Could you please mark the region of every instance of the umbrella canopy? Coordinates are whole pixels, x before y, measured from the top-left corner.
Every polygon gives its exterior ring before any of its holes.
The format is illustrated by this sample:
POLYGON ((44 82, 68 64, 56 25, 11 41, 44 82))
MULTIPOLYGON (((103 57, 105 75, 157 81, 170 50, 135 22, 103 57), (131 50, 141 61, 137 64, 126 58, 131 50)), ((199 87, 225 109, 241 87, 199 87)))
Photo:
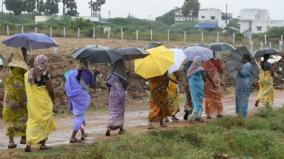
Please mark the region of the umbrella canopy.
POLYGON ((164 75, 168 70, 174 63, 174 55, 172 51, 163 46, 160 46, 155 48, 147 50, 150 54, 150 55, 142 59, 135 60, 135 73, 141 76, 146 79, 148 79, 150 78, 164 75))
POLYGON ((263 48, 265 49, 261 49, 255 52, 254 57, 257 58, 263 57, 265 55, 279 55, 280 54, 278 50, 273 48, 263 48))
POLYGON ((120 55, 112 50, 111 48, 105 46, 97 45, 88 45, 84 47, 77 50, 73 52, 71 56, 75 59, 78 60, 86 60, 90 62, 91 63, 113 63, 123 58, 120 55))
POLYGON ((188 47, 183 50, 186 57, 188 61, 193 61, 196 56, 202 57, 201 58, 202 61, 207 61, 213 58, 214 58, 213 53, 213 51, 207 48, 198 46, 194 46, 192 47, 188 47))
POLYGON ((211 43, 213 44, 209 44, 211 50, 215 52, 229 51, 233 51, 237 49, 231 45, 227 43, 211 43))
POLYGON ((173 65, 169 68, 168 73, 171 74, 179 70, 183 62, 185 61, 186 57, 181 49, 171 49, 172 52, 173 50, 174 56, 174 65, 173 65))
POLYGON ((25 47, 28 50, 45 49, 53 47, 58 47, 58 45, 56 41, 52 38, 44 34, 38 33, 25 33, 21 34, 16 34, 12 36, 9 37, 3 41, 1 42, 4 44, 9 47, 17 48, 21 47, 25 47))
POLYGON ((136 59, 143 58, 149 55, 145 50, 138 48, 119 48, 121 49, 116 49, 115 51, 122 56, 124 60, 132 60, 136 59))

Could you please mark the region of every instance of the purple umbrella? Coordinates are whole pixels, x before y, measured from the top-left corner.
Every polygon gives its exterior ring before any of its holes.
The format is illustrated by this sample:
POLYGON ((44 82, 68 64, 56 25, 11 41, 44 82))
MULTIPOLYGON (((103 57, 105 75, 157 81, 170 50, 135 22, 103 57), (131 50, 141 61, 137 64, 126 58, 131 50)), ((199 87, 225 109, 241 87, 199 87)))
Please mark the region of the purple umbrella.
POLYGON ((22 34, 16 34, 12 36, 9 37, 3 41, 1 42, 4 44, 9 47, 17 48, 24 47, 28 50, 45 49, 53 47, 58 47, 58 45, 56 41, 52 38, 44 34, 38 33, 24 33, 22 34))

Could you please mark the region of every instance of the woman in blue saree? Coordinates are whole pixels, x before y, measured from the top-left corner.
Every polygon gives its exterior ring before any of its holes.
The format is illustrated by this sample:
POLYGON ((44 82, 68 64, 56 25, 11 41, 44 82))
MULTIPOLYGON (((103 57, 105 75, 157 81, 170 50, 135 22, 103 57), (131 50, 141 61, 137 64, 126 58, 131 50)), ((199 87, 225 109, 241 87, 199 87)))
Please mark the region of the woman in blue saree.
POLYGON ((242 59, 242 64, 239 69, 238 72, 236 82, 236 113, 244 117, 247 117, 248 115, 248 104, 251 91, 252 84, 252 80, 253 72, 251 63, 251 57, 248 55, 244 55, 242 59))

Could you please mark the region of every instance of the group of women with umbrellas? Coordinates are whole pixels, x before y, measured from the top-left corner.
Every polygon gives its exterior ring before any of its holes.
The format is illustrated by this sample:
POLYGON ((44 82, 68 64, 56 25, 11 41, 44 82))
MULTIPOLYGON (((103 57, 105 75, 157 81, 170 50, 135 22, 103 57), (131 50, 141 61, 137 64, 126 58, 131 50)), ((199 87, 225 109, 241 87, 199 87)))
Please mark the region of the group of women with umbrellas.
MULTIPOLYGON (((124 61, 134 60, 135 68, 135 73, 150 81, 150 110, 148 118, 149 122, 148 126, 149 130, 153 128, 152 122, 160 122, 160 126, 165 127, 164 121, 168 121, 167 117, 172 117, 172 121, 178 121, 176 114, 180 111, 179 102, 179 84, 183 84, 185 91, 187 101, 185 105, 185 120, 189 118, 191 122, 202 122, 203 104, 205 98, 205 112, 209 120, 214 114, 221 118, 223 113, 221 82, 222 67, 220 61, 215 58, 212 50, 219 51, 234 49, 233 47, 223 44, 212 44, 210 49, 203 46, 189 46, 182 49, 168 49, 160 43, 150 43, 145 49, 133 48, 123 48, 114 50, 106 46, 94 45, 89 45, 74 51, 71 56, 77 61, 77 67, 69 71, 64 73, 66 94, 68 98, 69 111, 73 113, 73 132, 70 139, 71 143, 81 142, 88 136, 85 132, 86 121, 85 114, 91 103, 91 89, 95 90, 96 86, 96 76, 98 71, 94 74, 89 67, 93 64, 111 64, 112 69, 107 79, 107 85, 109 89, 109 111, 106 135, 109 136, 111 131, 119 129, 119 133, 124 133, 125 95, 128 83, 128 77, 125 67, 124 61), (77 139, 77 133, 81 131, 81 138, 77 139)), ((16 136, 22 136, 21 143, 27 145, 25 151, 31 152, 31 144, 41 143, 40 150, 50 149, 45 144, 49 134, 56 129, 56 124, 52 112, 54 100, 54 96, 50 74, 48 71, 48 58, 44 55, 39 55, 35 57, 32 67, 27 65, 26 51, 34 49, 41 49, 59 46, 53 39, 43 34, 30 33, 15 35, 2 42, 10 47, 21 48, 21 53, 19 50, 12 55, 8 64, 9 72, 7 77, 4 82, 5 86, 4 106, 3 113, 4 120, 7 124, 7 135, 9 138, 9 148, 14 148, 17 146, 13 139, 16 136)), ((237 113, 247 117, 248 98, 251 90, 252 81, 250 60, 252 60, 250 56, 244 56, 242 65, 240 67, 236 81, 236 103, 237 113)), ((274 53, 267 53, 264 60, 261 64, 262 70, 260 74, 260 92, 255 106, 258 106, 259 101, 269 103, 273 100, 273 79, 272 66, 268 63, 269 55, 274 53)))

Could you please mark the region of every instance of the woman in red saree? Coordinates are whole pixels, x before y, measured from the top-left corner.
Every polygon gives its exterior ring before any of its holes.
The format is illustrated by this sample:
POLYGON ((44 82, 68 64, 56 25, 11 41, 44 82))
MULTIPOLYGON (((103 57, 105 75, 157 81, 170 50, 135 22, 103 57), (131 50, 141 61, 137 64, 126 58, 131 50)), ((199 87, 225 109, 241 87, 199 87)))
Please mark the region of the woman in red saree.
POLYGON ((218 60, 211 59, 204 64, 204 68, 206 71, 208 75, 212 80, 214 82, 215 86, 213 86, 211 82, 207 80, 206 79, 205 90, 205 112, 207 116, 207 119, 211 119, 211 116, 216 113, 218 118, 224 117, 222 116, 223 110, 223 106, 221 100, 221 91, 222 93, 221 86, 221 79, 219 73, 221 69, 220 65, 218 64, 218 60))

